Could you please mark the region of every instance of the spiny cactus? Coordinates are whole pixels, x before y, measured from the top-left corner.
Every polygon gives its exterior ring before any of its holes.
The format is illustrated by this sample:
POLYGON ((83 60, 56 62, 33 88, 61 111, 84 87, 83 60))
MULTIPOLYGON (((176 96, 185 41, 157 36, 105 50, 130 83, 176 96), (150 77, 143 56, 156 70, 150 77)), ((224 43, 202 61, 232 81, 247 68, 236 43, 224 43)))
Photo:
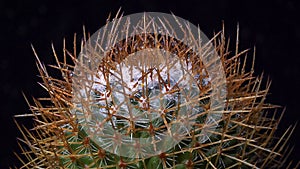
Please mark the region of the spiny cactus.
POLYGON ((155 21, 153 17, 144 14, 142 18, 136 21, 132 32, 128 31, 133 22, 128 19, 124 20, 118 20, 118 16, 97 33, 95 38, 83 38, 80 55, 77 59, 76 45, 73 52, 69 52, 64 46, 62 58, 53 50, 57 65, 49 66, 60 71, 62 76, 58 79, 51 76, 37 57, 38 70, 43 81, 42 86, 49 94, 48 98, 34 99, 34 104, 30 105, 35 124, 34 128, 29 130, 17 124, 23 135, 20 144, 23 154, 18 157, 23 164, 22 168, 64 168, 68 169, 93 168, 126 168, 151 169, 174 168, 178 169, 191 168, 290 168, 291 164, 286 161, 289 152, 286 147, 287 141, 294 129, 290 126, 281 137, 277 138, 275 133, 283 113, 278 106, 264 103, 270 86, 270 81, 263 82, 263 75, 254 77, 254 55, 251 63, 252 67, 248 69, 247 55, 249 50, 239 51, 237 39, 235 52, 230 52, 224 29, 218 33, 209 41, 204 42, 199 27, 195 33, 189 24, 183 24, 173 15, 174 22, 162 17, 155 21), (67 57, 72 59, 73 63, 67 63, 67 57))

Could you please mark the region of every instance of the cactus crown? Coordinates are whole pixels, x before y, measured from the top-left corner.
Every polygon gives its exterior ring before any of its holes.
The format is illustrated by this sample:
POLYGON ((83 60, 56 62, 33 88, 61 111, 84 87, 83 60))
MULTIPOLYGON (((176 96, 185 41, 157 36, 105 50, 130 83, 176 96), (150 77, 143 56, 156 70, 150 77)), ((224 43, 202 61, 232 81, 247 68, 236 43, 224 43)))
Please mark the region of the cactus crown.
MULTIPOLYGON (((76 50, 69 52, 64 46, 62 60, 55 52, 53 46, 54 56, 58 64, 51 66, 61 72, 62 79, 52 78, 48 73, 45 66, 37 58, 38 68, 43 82, 42 87, 46 89, 49 94, 48 98, 34 99, 34 104, 30 105, 36 126, 31 130, 18 126, 23 135, 20 146, 26 159, 20 158, 24 165, 20 168, 112 168, 145 168, 150 169, 167 168, 280 168, 287 165, 286 160, 288 152, 285 146, 294 128, 290 126, 279 139, 274 134, 283 113, 279 113, 278 107, 264 102, 270 86, 270 82, 263 83, 263 76, 255 77, 253 69, 254 65, 254 55, 250 71, 246 67, 248 50, 239 51, 237 40, 236 51, 233 55, 229 50, 223 27, 219 33, 203 46, 199 45, 195 48, 190 48, 183 39, 171 37, 165 32, 140 33, 133 36, 125 34, 124 39, 117 41, 114 32, 110 33, 112 41, 111 46, 99 59, 97 51, 101 51, 101 33, 95 46, 81 45, 81 57, 77 58, 76 50), (222 103, 213 102, 212 97, 223 97, 223 94, 213 95, 213 85, 226 85, 226 95, 222 103), (211 71, 220 72, 225 71, 225 81, 211 79, 211 71), (219 55, 219 60, 204 61, 205 57, 211 55, 219 55), (73 63, 67 63, 67 57, 72 59, 73 63), (214 69, 209 70, 210 65, 214 65, 214 69), (222 65, 222 70, 215 65, 222 65)), ((141 30, 146 30, 150 24, 152 29, 157 29, 149 18, 139 22, 141 30)), ((183 34, 189 34, 190 29, 182 29, 183 34)), ((82 43, 89 44, 85 37, 82 43)), ((163 31, 169 30, 164 27, 163 31)))

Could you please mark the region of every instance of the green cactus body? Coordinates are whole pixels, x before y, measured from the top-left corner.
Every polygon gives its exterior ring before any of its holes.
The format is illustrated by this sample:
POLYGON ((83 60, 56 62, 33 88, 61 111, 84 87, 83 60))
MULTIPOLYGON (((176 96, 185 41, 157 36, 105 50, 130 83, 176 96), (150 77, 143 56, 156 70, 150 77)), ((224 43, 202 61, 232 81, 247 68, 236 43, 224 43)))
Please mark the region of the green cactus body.
POLYGON ((202 124, 207 123, 212 102, 211 97, 213 83, 208 74, 207 68, 198 56, 197 50, 205 54, 206 48, 202 47, 191 50, 178 39, 159 33, 147 33, 134 36, 126 36, 125 40, 115 42, 95 72, 92 72, 92 86, 89 91, 83 88, 81 92, 83 100, 77 100, 75 105, 73 95, 74 89, 71 74, 73 70, 73 76, 79 76, 74 70, 74 65, 80 64, 76 57, 76 51, 73 55, 64 48, 62 63, 56 54, 57 65, 52 67, 58 68, 62 75, 62 79, 54 79, 46 71, 45 67, 38 61, 38 65, 43 81, 43 86, 49 93, 48 104, 43 104, 37 99, 31 107, 32 113, 35 117, 36 125, 33 131, 19 127, 25 137, 21 140, 30 150, 23 149, 27 161, 23 160, 24 165, 20 168, 55 168, 76 169, 99 168, 116 169, 121 168, 144 169, 154 169, 173 168, 177 169, 194 168, 204 169, 211 168, 219 169, 224 168, 280 168, 285 165, 285 143, 293 129, 289 127, 284 135, 279 139, 273 136, 280 120, 276 106, 271 105, 264 102, 270 85, 268 81, 263 89, 263 78, 254 76, 253 65, 250 71, 246 71, 247 50, 230 54, 223 30, 211 40, 223 66, 226 77, 227 95, 225 99, 225 107, 213 116, 219 116, 212 129, 202 124), (147 50, 156 49, 167 52, 170 60, 161 67, 155 65, 159 59, 158 54, 155 60, 148 60, 153 66, 141 68, 135 62, 136 57, 147 60, 148 56, 143 58, 143 51, 147 50), (68 54, 73 59, 75 63, 67 63, 65 58, 68 54), (161 148, 166 150, 154 155, 147 154, 161 148), (193 121, 189 128, 185 126, 186 119, 193 121), (133 141, 128 138, 142 138, 141 141, 133 141), (172 64, 172 58, 176 57, 179 62, 172 64), (115 148, 115 154, 106 150, 115 148), (140 55, 131 56, 141 51, 140 55), (121 133, 125 138, 120 137, 121 133))

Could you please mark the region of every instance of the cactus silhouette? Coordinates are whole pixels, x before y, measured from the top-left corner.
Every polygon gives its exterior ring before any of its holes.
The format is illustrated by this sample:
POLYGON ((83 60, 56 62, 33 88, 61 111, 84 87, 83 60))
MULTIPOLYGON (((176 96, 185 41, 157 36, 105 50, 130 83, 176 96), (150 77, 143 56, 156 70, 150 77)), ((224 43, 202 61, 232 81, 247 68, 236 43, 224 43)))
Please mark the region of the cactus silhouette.
MULTIPOLYGON (((57 64, 49 67, 57 69, 61 74, 61 78, 53 78, 48 72, 37 56, 37 65, 43 82, 41 86, 49 93, 49 97, 45 98, 34 99, 30 107, 35 125, 32 130, 17 124, 24 137, 20 139, 20 147, 23 153, 17 156, 24 165, 20 168, 64 168, 68 169, 105 168, 126 168, 151 169, 174 168, 178 169, 191 168, 291 168, 292 164, 287 161, 289 150, 286 146, 288 140, 295 127, 289 126, 281 137, 276 137, 275 133, 283 113, 279 106, 265 103, 265 99, 268 94, 270 84, 269 80, 263 81, 263 75, 256 77, 254 73, 254 55, 249 63, 248 54, 249 50, 239 51, 237 39, 235 52, 230 52, 229 43, 226 39, 224 28, 209 41, 204 44, 196 41, 198 37, 192 36, 190 27, 186 26, 179 31, 184 35, 189 35, 189 39, 180 39, 172 30, 167 19, 159 21, 166 26, 161 27, 152 22, 151 17, 145 17, 137 22, 136 28, 143 32, 134 35, 126 34, 126 27, 129 23, 122 25, 123 35, 119 41, 116 32, 117 28, 100 32, 96 41, 89 41, 85 34, 82 43, 80 55, 77 59, 76 47, 72 53, 64 47, 62 57, 57 55, 53 46, 54 56, 57 64), (104 36, 109 37, 110 48, 106 49, 101 48, 104 36), (226 86, 226 91, 213 92, 215 86, 226 86), (224 79, 215 79, 212 73, 219 74, 225 73, 224 79), (191 48, 189 40, 194 39, 197 47, 191 48), (218 60, 211 59, 213 55, 218 56, 218 60), (72 62, 67 62, 67 57, 71 58, 72 62), (219 98, 218 102, 211 98, 219 98)), ((119 19, 118 14, 113 20, 119 19)), ((180 22, 175 22, 181 27, 180 22)))

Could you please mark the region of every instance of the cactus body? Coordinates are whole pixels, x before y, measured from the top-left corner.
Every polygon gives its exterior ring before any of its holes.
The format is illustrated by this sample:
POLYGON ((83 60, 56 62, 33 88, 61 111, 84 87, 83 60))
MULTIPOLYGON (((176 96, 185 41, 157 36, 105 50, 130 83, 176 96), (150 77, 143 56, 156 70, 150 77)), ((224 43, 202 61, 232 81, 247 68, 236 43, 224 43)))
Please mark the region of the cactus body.
MULTIPOLYGON (((277 138, 274 134, 280 120, 281 113, 276 106, 264 102, 270 86, 270 82, 263 83, 263 76, 255 77, 253 69, 247 70, 247 50, 239 52, 237 48, 233 55, 229 50, 223 29, 210 42, 213 46, 198 46, 192 49, 183 41, 167 34, 165 28, 160 32, 143 33, 132 36, 127 35, 122 40, 113 42, 111 46, 101 58, 96 70, 90 68, 88 62, 93 65, 93 58, 97 58, 96 45, 92 49, 83 47, 81 51, 86 51, 83 59, 77 59, 75 50, 73 54, 64 48, 62 60, 56 53, 57 65, 51 66, 61 71, 62 79, 51 78, 43 64, 38 61, 38 66, 43 82, 43 87, 49 92, 49 98, 35 99, 31 107, 35 122, 34 130, 29 130, 19 127, 25 137, 20 141, 28 147, 22 149, 27 160, 22 160, 24 164, 22 168, 64 168, 68 169, 105 168, 113 169, 118 168, 154 169, 173 168, 177 169, 192 168, 280 168, 287 165, 285 144, 294 128, 289 127, 282 137, 277 138), (199 55, 206 55, 211 47, 219 57, 219 63, 224 70, 214 70, 226 73, 224 82, 214 81, 208 71, 209 64, 217 64, 214 60, 205 63, 199 55), (213 108, 212 91, 213 85, 223 85, 226 84, 226 96, 221 104, 225 107, 213 108), (73 63, 66 63, 67 56, 73 58, 73 63), (89 72, 87 76, 81 72, 89 72), (81 87, 83 81, 86 85, 81 87)), ((151 23, 151 19, 141 22, 142 29, 147 29, 147 24, 151 23)), ((183 29, 182 33, 189 34, 189 29, 183 29)), ((153 23, 152 29, 159 28, 153 23)), ((96 43, 101 43, 101 39, 96 43)))

